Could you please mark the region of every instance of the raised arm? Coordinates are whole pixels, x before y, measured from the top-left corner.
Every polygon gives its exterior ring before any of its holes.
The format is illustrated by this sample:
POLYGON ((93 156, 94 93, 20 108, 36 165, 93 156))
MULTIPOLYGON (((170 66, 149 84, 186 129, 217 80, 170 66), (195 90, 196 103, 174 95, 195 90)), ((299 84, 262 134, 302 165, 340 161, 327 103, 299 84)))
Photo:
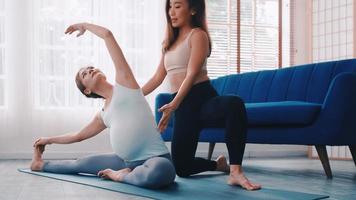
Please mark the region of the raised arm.
POLYGON ((167 74, 164 65, 164 60, 163 62, 164 57, 162 54, 161 58, 160 63, 155 73, 151 79, 142 87, 142 91, 145 96, 149 94, 159 86, 163 81, 167 74))
POLYGON ((71 34, 76 31, 80 32, 76 35, 78 37, 84 34, 86 30, 91 32, 105 41, 106 46, 113 61, 115 68, 116 72, 115 77, 116 82, 122 85, 130 88, 135 89, 139 88, 139 86, 133 75, 133 74, 128 64, 120 47, 114 37, 111 31, 106 28, 96 25, 88 23, 77 23, 79 24, 74 24, 70 26, 66 29, 65 34, 71 34))
POLYGON ((80 131, 76 133, 72 133, 51 137, 43 137, 36 140, 34 144, 35 148, 37 146, 51 144, 67 144, 79 142, 85 140, 94 136, 98 134, 103 131, 106 127, 101 118, 100 114, 97 114, 91 122, 80 131))

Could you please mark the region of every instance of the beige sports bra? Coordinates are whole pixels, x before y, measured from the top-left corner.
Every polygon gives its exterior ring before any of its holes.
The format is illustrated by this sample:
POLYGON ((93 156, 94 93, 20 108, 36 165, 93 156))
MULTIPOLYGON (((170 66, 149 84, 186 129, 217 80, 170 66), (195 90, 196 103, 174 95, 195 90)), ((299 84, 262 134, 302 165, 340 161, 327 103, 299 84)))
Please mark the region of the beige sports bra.
MULTIPOLYGON (((190 38, 195 29, 192 29, 191 31, 182 43, 177 46, 174 50, 169 50, 165 52, 164 59, 164 65, 167 72, 167 75, 171 75, 173 74, 186 72, 190 58, 191 51, 190 44, 190 38)), ((206 70, 206 67, 207 59, 205 59, 202 69, 202 70, 206 70)))

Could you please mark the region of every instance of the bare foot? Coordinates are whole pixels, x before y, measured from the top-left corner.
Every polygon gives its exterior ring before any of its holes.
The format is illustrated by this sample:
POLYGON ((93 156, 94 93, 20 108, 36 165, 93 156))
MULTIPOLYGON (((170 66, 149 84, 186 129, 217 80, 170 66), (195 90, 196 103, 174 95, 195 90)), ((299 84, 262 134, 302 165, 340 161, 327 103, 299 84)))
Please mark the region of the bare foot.
POLYGON ((230 168, 225 157, 226 156, 221 155, 215 160, 217 163, 216 171, 219 171, 228 173, 230 172, 230 168))
POLYGON ((125 176, 131 172, 131 169, 129 168, 125 168, 117 171, 115 171, 111 169, 106 169, 98 172, 98 176, 103 178, 106 179, 110 179, 117 182, 122 182, 125 176))
POLYGON ((31 167, 30 167, 32 171, 41 171, 43 167, 44 161, 43 163, 42 157, 42 153, 44 150, 44 145, 43 148, 35 147, 34 150, 33 158, 32 160, 31 167))
POLYGON ((259 184, 252 183, 245 177, 243 173, 239 173, 241 174, 234 174, 233 176, 231 173, 228 179, 228 184, 230 185, 239 186, 245 189, 250 191, 254 190, 258 190, 261 189, 261 185, 259 184))

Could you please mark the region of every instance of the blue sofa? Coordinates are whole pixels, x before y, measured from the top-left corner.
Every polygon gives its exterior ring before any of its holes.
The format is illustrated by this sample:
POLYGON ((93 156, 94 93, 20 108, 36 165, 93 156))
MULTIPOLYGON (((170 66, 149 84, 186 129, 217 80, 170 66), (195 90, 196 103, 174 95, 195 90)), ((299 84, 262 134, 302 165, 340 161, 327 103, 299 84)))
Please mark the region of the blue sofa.
MULTIPOLYGON (((325 145, 337 146, 342 145, 348 145, 352 153, 353 158, 356 166, 356 59, 343 60, 303 65, 279 69, 228 75, 210 81, 220 95, 239 95, 244 101, 246 106, 248 118, 248 143, 269 144, 284 144, 311 145, 315 146, 327 177, 331 179, 332 175, 325 145)), ((206 128, 201 131, 200 142, 210 142, 208 158, 210 159, 215 143, 225 142, 223 129, 206 128)), ((163 93, 156 96, 156 119, 157 123, 161 117, 161 113, 157 112, 158 108, 172 100, 171 94, 163 93)), ((172 118, 168 127, 162 135, 164 141, 170 141, 172 137, 173 123, 172 118)))

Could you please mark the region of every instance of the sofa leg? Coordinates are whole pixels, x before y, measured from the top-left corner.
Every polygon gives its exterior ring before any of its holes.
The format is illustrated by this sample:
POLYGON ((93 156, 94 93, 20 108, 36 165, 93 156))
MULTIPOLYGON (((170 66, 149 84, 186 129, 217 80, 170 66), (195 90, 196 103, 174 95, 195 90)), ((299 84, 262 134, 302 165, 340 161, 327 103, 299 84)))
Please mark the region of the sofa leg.
POLYGON ((214 150, 215 145, 216 144, 212 142, 210 143, 209 144, 209 148, 208 155, 207 159, 210 160, 211 160, 212 155, 214 150))
POLYGON ((356 167, 356 145, 355 144, 353 145, 349 145, 349 149, 350 149, 353 160, 355 164, 356 167))
POLYGON ((327 176, 327 178, 332 178, 332 174, 330 166, 327 152, 326 147, 325 145, 317 145, 315 146, 320 159, 325 172, 327 176))

